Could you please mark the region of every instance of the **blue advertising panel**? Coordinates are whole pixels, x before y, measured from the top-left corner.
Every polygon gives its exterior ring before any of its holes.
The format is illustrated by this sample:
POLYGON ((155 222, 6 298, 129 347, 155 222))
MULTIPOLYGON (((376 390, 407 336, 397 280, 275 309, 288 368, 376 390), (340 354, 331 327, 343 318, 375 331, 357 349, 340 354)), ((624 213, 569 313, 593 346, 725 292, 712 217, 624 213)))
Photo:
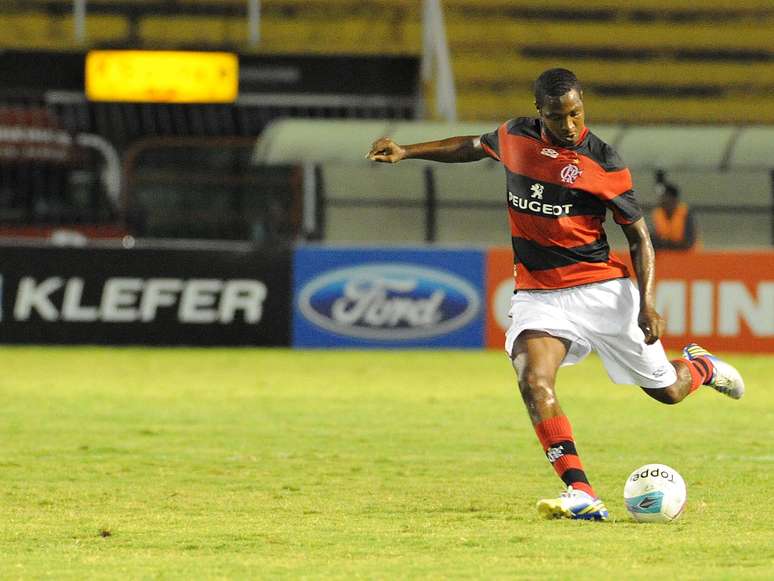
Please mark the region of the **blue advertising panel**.
POLYGON ((294 259, 293 345, 297 347, 350 347, 395 348, 418 347, 482 348, 484 333, 484 275, 485 253, 479 250, 340 248, 310 246, 296 249, 294 259))

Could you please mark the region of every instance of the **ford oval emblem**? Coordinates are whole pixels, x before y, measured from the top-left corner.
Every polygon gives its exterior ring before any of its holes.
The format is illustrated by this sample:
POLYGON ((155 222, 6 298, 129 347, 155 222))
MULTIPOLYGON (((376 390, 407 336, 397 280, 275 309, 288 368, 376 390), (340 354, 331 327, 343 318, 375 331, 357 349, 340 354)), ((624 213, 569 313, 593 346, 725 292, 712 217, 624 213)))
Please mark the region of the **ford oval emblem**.
POLYGON ((476 289, 465 280, 444 271, 401 263, 371 263, 333 270, 311 280, 300 290, 297 307, 305 318, 322 329, 342 335, 372 340, 395 341, 433 337, 449 333, 467 325, 479 312, 480 300, 476 289))

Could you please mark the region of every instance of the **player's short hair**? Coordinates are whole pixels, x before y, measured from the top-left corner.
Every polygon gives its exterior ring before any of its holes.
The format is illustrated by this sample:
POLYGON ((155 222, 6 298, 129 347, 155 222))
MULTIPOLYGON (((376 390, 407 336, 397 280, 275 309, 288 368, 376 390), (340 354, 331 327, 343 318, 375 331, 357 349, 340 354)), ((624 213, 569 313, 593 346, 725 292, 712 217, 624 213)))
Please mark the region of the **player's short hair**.
POLYGON ((541 107, 547 97, 559 97, 574 89, 581 95, 582 90, 580 82, 574 73, 567 69, 561 68, 555 68, 544 71, 534 82, 534 90, 535 102, 538 107, 541 107))

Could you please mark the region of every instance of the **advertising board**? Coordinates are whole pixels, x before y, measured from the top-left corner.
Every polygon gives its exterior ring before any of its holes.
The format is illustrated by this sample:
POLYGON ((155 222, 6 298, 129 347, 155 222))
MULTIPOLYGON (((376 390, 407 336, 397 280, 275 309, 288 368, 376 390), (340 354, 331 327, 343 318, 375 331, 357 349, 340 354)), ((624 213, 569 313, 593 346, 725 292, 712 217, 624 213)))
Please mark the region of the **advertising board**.
POLYGON ((293 345, 297 347, 365 347, 384 348, 439 347, 480 348, 483 343, 483 286, 484 252, 475 250, 348 248, 302 247, 296 250, 294 263, 293 345))
MULTIPOLYGON (((734 252, 704 252, 698 253, 660 252, 657 256, 656 308, 666 320, 666 334, 662 341, 667 349, 680 350, 686 343, 694 341, 711 350, 735 352, 762 353, 774 353, 774 253, 764 251, 734 252)), ((513 272, 512 251, 508 248, 492 248, 487 256, 487 310, 486 345, 490 348, 502 348, 509 320, 507 316, 513 285, 513 272)), ((619 252, 618 258, 629 263, 629 257, 619 252)))
POLYGON ((290 313, 290 251, 269 254, 253 250, 215 250, 83 248, 0 246, 0 341, 4 343, 66 343, 157 345, 288 345, 290 313))

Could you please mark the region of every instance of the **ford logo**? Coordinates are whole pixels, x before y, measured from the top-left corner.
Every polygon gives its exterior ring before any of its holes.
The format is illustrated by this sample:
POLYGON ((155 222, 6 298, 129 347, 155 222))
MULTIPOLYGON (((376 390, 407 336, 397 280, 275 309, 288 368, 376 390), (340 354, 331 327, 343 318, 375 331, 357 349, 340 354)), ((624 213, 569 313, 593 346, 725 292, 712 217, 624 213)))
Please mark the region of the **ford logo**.
POLYGON ((480 305, 478 292, 466 281, 445 271, 399 263, 370 263, 370 264, 333 270, 308 282, 299 292, 298 307, 305 318, 322 329, 339 334, 358 338, 387 341, 425 338, 446 334, 465 326, 477 315, 480 305))

